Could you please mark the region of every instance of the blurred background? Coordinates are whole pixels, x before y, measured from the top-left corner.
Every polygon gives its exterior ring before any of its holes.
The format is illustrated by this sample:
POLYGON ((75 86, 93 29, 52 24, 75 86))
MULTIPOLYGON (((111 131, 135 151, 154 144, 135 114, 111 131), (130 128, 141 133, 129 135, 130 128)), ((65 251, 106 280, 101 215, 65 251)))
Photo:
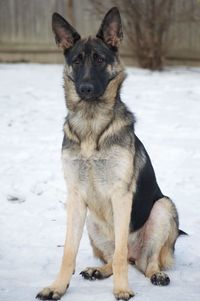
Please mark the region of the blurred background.
POLYGON ((138 65, 143 68, 161 70, 164 65, 188 65, 193 66, 200 65, 200 0, 105 0, 107 1, 96 0, 0 0, 0 62, 26 62, 49 63, 62 63, 63 58, 59 53, 59 49, 56 47, 51 29, 51 17, 53 12, 57 12, 63 15, 79 32, 83 36, 94 35, 100 25, 100 22, 105 12, 113 6, 118 6, 121 12, 124 28, 124 39, 121 51, 122 57, 126 65, 138 65))

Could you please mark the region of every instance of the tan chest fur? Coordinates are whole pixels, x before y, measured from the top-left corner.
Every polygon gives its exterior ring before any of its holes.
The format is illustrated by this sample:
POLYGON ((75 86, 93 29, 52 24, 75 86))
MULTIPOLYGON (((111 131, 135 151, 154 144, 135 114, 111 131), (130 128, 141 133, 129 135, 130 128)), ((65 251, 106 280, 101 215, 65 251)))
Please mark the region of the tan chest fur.
POLYGON ((94 144, 86 142, 72 150, 70 148, 63 150, 63 163, 65 178, 68 186, 73 187, 78 190, 88 207, 91 213, 96 215, 97 218, 107 223, 112 223, 112 212, 111 201, 112 195, 116 193, 120 189, 125 191, 130 188, 130 182, 132 178, 133 168, 133 157, 129 151, 119 146, 114 145, 108 149, 100 151, 95 150, 94 144), (88 149, 87 146, 91 146, 88 149))

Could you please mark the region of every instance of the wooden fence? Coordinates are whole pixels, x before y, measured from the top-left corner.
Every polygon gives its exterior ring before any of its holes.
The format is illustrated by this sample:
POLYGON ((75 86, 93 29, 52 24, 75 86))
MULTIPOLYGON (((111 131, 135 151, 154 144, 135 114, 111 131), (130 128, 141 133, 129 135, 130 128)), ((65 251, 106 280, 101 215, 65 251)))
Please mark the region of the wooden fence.
MULTIPOLYGON (((83 36, 90 34, 94 34, 97 30, 101 20, 94 14, 92 9, 91 0, 0 0, 0 61, 26 61, 50 63, 58 63, 62 62, 62 57, 54 42, 54 38, 51 29, 51 14, 55 11, 61 14, 69 20, 83 36)), ((180 15, 188 5, 193 13, 193 18, 184 17, 178 20, 170 27, 169 34, 171 40, 171 44, 169 48, 168 57, 169 61, 174 61, 182 63, 192 62, 197 65, 200 61, 200 23, 197 14, 200 10, 200 0, 173 0, 177 2, 175 8, 180 15)), ((126 61, 131 63, 134 59, 130 50, 125 41, 121 52, 126 61)), ((105 0, 109 9, 111 5, 105 0)))

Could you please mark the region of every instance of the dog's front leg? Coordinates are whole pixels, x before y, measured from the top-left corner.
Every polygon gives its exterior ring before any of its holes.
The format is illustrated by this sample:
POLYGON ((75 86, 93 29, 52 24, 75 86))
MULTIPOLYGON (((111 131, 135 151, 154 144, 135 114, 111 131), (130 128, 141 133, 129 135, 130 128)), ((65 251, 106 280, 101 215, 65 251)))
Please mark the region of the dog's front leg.
POLYGON ((70 191, 67 203, 67 230, 63 256, 61 265, 59 273, 56 279, 50 286, 43 289, 36 297, 45 300, 56 300, 60 299, 65 292, 69 285, 70 280, 72 275, 75 268, 75 262, 78 249, 83 230, 86 214, 86 207, 84 202, 81 198, 78 192, 75 189, 70 191))
POLYGON ((132 202, 132 193, 128 192, 123 194, 119 192, 120 193, 116 193, 112 199, 112 203, 114 218, 115 245, 115 249, 113 257, 113 269, 114 289, 113 291, 116 298, 126 300, 130 299, 134 294, 129 288, 128 279, 128 264, 127 260, 128 246, 128 239, 129 229, 130 217, 132 202))

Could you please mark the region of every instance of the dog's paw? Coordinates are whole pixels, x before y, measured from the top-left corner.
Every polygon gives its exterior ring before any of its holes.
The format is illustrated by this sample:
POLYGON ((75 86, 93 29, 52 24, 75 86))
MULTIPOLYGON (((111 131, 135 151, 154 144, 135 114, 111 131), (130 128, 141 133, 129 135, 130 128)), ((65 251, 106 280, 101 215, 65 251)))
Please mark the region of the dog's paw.
POLYGON ((128 290, 114 290, 114 294, 116 299, 119 300, 128 300, 134 296, 134 294, 132 290, 126 289, 128 290))
POLYGON ((44 288, 42 291, 37 294, 36 298, 42 300, 58 300, 60 299, 62 295, 57 291, 53 289, 49 288, 44 288))
POLYGON ((69 285, 67 285, 67 287, 63 289, 64 288, 54 287, 47 287, 42 290, 42 291, 37 294, 36 298, 42 300, 60 300, 61 298, 64 294, 69 285))
POLYGON ((83 278, 88 280, 92 280, 101 279, 105 278, 103 274, 104 273, 100 273, 102 272, 96 268, 87 268, 81 272, 80 275, 82 275, 83 278))
POLYGON ((152 284, 159 286, 165 286, 169 284, 170 283, 170 279, 166 273, 162 272, 157 272, 159 273, 156 273, 151 276, 151 280, 152 284))

